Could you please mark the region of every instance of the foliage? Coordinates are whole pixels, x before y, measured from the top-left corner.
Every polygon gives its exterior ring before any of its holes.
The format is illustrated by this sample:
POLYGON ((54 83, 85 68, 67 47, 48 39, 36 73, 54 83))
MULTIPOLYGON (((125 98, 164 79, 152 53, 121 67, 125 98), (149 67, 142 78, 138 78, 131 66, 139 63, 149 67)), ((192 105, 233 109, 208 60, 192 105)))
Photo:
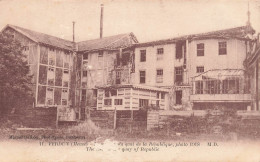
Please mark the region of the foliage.
POLYGON ((32 102, 31 83, 32 77, 29 73, 29 66, 27 65, 26 56, 22 52, 24 47, 18 42, 13 39, 10 33, 0 33, 0 112, 5 113, 14 108, 20 108, 24 106, 30 102, 32 102))

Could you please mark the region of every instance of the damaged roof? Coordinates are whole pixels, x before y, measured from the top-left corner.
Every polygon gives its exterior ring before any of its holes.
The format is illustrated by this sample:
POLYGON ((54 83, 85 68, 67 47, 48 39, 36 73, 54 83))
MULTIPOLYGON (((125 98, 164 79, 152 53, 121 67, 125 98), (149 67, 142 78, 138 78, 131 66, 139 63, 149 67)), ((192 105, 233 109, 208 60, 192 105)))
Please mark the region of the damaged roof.
POLYGON ((121 34, 107 37, 104 37, 100 39, 96 39, 79 42, 76 43, 68 40, 62 39, 57 37, 42 33, 34 31, 20 27, 13 25, 8 24, 2 31, 6 29, 6 28, 10 28, 24 35, 33 41, 37 43, 41 43, 47 45, 64 49, 72 51, 77 44, 78 48, 77 51, 85 51, 106 50, 111 50, 121 48, 125 48, 130 47, 134 44, 138 43, 138 41, 134 34, 132 33, 121 34))
POLYGON ((100 39, 89 40, 76 43, 78 44, 78 51, 92 51, 105 49, 110 50, 121 48, 126 48, 131 46, 136 43, 138 43, 138 41, 134 35, 133 33, 129 33, 125 34, 121 34, 107 37, 104 37, 100 39))
POLYGON ((68 50, 73 50, 74 43, 71 41, 70 41, 56 37, 49 35, 34 31, 20 27, 8 24, 3 30, 9 27, 18 32, 24 35, 30 39, 38 43, 42 43, 43 44, 60 48, 68 50))
POLYGON ((214 31, 210 32, 195 34, 187 35, 173 38, 167 39, 158 40, 149 42, 140 43, 135 45, 137 47, 141 47, 159 45, 172 43, 176 43, 178 41, 192 40, 213 39, 211 38, 220 39, 236 38, 239 39, 250 39, 247 37, 248 33, 255 33, 255 30, 250 26, 242 26, 240 27, 232 28, 221 30, 214 31))

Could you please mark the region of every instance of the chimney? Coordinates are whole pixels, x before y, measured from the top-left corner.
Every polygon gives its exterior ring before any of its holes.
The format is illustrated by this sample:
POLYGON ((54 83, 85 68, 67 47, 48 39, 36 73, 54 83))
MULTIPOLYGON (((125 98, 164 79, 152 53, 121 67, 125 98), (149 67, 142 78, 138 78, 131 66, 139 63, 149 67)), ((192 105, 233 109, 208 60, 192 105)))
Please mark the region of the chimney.
POLYGON ((75 42, 75 22, 73 20, 72 24, 73 22, 73 42, 75 42))
POLYGON ((103 6, 105 5, 101 4, 101 9, 100 22, 100 38, 104 37, 103 36, 103 6))

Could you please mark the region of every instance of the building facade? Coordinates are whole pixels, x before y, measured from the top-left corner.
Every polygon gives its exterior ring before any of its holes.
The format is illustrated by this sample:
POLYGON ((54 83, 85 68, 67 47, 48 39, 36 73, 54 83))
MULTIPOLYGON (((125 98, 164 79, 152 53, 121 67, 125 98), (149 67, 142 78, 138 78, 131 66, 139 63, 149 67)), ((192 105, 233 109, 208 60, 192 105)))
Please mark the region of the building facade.
POLYGON ((186 110, 194 109, 223 108, 232 108, 242 110, 250 108, 259 110, 258 79, 255 84, 250 78, 258 78, 259 75, 257 71, 258 63, 257 58, 259 51, 258 46, 253 36, 255 31, 249 26, 245 26, 199 34, 190 35, 168 39, 139 43, 133 33, 123 34, 80 42, 74 42, 65 40, 12 25, 7 25, 1 32, 9 32, 13 34, 15 39, 19 40, 24 46, 24 52, 27 56, 28 64, 34 77, 33 80, 33 88, 35 100, 34 106, 39 107, 65 106, 75 108, 81 118, 89 108, 100 110, 118 109, 125 110, 135 110, 144 107, 153 107, 157 109, 186 110))

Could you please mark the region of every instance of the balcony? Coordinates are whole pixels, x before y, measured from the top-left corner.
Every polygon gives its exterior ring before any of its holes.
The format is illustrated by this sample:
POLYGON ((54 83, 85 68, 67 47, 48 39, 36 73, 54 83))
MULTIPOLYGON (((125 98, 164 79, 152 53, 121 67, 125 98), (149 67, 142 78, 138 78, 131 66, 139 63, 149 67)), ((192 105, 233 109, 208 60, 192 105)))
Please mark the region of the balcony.
POLYGON ((194 102, 250 102, 252 99, 251 94, 194 94, 190 96, 191 101, 194 102))

